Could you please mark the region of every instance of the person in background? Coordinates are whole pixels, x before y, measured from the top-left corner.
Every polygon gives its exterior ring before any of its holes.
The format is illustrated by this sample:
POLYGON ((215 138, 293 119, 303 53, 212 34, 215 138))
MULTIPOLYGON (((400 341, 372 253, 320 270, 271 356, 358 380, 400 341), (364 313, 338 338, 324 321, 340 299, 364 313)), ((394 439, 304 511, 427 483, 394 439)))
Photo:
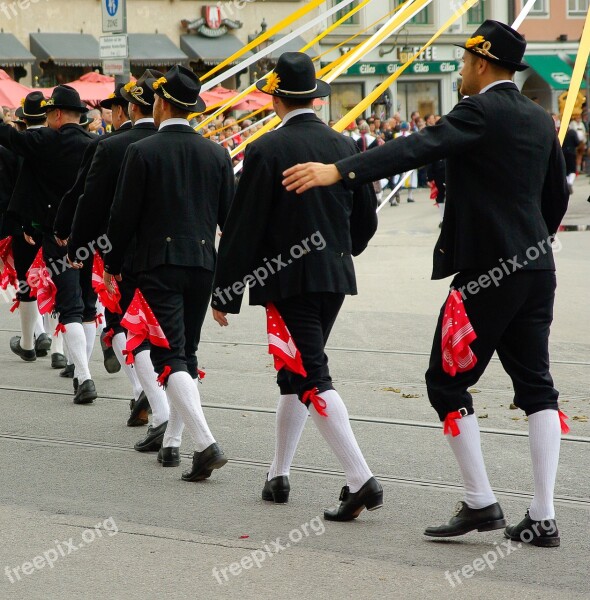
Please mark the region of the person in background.
POLYGON ((573 121, 571 121, 566 134, 562 147, 566 168, 568 188, 570 194, 573 194, 573 185, 576 179, 577 163, 577 156, 578 148, 580 144, 578 135, 575 128, 572 127, 573 121))

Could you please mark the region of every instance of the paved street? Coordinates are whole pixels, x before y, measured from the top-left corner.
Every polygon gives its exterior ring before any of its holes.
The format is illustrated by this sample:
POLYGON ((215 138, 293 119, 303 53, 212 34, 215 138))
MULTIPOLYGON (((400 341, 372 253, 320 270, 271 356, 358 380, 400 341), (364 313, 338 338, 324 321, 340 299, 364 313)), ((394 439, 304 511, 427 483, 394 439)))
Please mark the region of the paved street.
MULTIPOLYGON (((291 495, 288 505, 269 505, 259 498, 274 446, 274 411, 278 395, 272 362, 266 351, 264 310, 248 307, 222 331, 208 316, 198 359, 207 374, 200 391, 211 430, 232 460, 206 483, 180 482, 180 469, 162 469, 153 454, 141 455, 131 448, 145 430, 126 428, 130 388, 123 374, 107 375, 97 342, 91 367, 100 398, 90 406, 73 406, 71 380, 61 379, 44 358, 29 365, 8 351, 8 341, 17 329, 17 318, 3 300, 0 307, 0 450, 3 466, 0 472, 0 599, 38 600, 80 598, 92 600, 271 599, 427 598, 544 599, 590 598, 588 571, 590 528, 590 321, 589 316, 590 230, 560 233, 562 249, 557 255, 559 282, 552 338, 552 370, 564 410, 570 417, 571 433, 563 439, 556 493, 557 519, 562 538, 561 548, 505 547, 501 530, 436 542, 422 537, 423 527, 447 521, 461 495, 460 475, 426 395, 424 378, 434 327, 449 281, 430 281, 431 255, 438 232, 438 213, 422 189, 415 203, 383 208, 377 237, 356 263, 360 294, 347 300, 330 342, 330 364, 337 387, 348 407, 361 448, 385 490, 385 507, 349 523, 323 523, 323 509, 335 503, 344 480, 340 467, 311 421, 307 424, 291 475, 291 495)), ((488 473, 509 522, 520 522, 529 504, 533 488, 525 415, 509 408, 513 397, 509 379, 495 359, 474 391, 488 473)), ((590 178, 579 177, 565 225, 590 226, 590 178)), ((189 437, 183 441, 183 468, 189 466, 189 437)))

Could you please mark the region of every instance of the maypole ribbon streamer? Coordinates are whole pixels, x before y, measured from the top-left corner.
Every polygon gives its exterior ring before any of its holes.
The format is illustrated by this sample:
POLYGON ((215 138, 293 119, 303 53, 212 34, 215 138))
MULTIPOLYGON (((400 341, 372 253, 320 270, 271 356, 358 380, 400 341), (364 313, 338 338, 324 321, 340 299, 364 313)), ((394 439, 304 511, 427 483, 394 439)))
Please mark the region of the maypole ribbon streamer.
POLYGON ((561 122, 559 133, 559 137, 561 144, 563 144, 576 101, 585 73, 588 59, 590 55, 590 10, 587 15, 575 63, 573 73, 561 122))
MULTIPOLYGON (((202 90, 206 91, 216 86, 226 79, 245 69, 258 61, 314 27, 333 14, 351 4, 355 0, 343 0, 331 8, 293 31, 287 34, 282 38, 238 64, 204 84, 202 90)), ((292 23, 295 20, 292 15, 290 18, 292 23)), ((248 48, 249 44, 244 48, 248 48)))
MULTIPOLYGON (((345 55, 344 59, 340 58, 318 72, 317 76, 330 83, 351 66, 360 60, 368 53, 382 43, 390 36, 425 7, 433 0, 408 0, 400 9, 399 13, 391 18, 379 31, 345 55), (322 76, 329 71, 328 76, 322 76)), ((260 130, 239 146, 231 153, 232 157, 243 151, 246 146, 277 126, 280 121, 279 117, 275 117, 260 130)), ((236 173, 240 166, 238 165, 235 169, 236 173)))

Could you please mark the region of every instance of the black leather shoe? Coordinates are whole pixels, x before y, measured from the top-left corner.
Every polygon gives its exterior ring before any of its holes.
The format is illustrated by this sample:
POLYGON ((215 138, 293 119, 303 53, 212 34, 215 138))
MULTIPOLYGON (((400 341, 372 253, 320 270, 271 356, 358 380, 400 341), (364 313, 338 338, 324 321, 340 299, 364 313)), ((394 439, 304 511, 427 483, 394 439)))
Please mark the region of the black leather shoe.
POLYGON ((364 508, 371 511, 381 508, 383 505, 383 489, 380 483, 373 476, 355 493, 351 493, 348 486, 343 486, 339 499, 342 503, 334 510, 328 510, 324 511, 324 519, 332 521, 349 521, 357 518, 364 508))
POLYGON ((74 364, 66 364, 65 368, 59 373, 59 376, 65 378, 73 378, 74 376, 75 367, 74 364))
POLYGON ((176 467, 180 465, 180 459, 179 448, 175 447, 161 447, 158 453, 157 459, 160 464, 164 467, 176 467))
POLYGON ((36 353, 34 349, 30 350, 23 350, 20 344, 21 336, 15 336, 10 339, 10 347, 11 351, 21 357, 24 361, 28 362, 32 362, 36 360, 36 353))
POLYGON ((509 539, 541 547, 560 547, 560 538, 555 519, 550 519, 539 521, 535 521, 531 519, 527 510, 526 516, 519 524, 507 526, 504 532, 505 537, 509 539))
POLYGON ((67 363, 66 359, 64 355, 60 353, 51 353, 51 368, 56 369, 63 369, 67 368, 67 363))
POLYGON ((266 501, 273 501, 276 503, 286 503, 288 500, 290 489, 290 484, 287 476, 277 476, 270 480, 266 479, 262 493, 262 499, 266 501))
POLYGON ((104 342, 104 329, 100 336, 100 341, 101 347, 103 354, 103 363, 105 368, 108 373, 113 374, 118 372, 121 370, 121 366, 112 347, 107 346, 104 342))
POLYGON ((47 356, 48 352, 51 348, 51 339, 46 333, 42 333, 36 338, 35 343, 35 351, 37 357, 43 357, 47 356))
MULTIPOLYGON (((76 404, 86 404, 91 403, 97 398, 97 394, 94 382, 90 379, 85 381, 77 387, 73 402, 76 404)), ((77 382, 77 379, 74 379, 74 382, 77 382)))
POLYGON ((134 445, 134 449, 139 452, 144 452, 157 451, 161 448, 162 444, 168 421, 167 421, 155 428, 151 424, 148 428, 146 437, 141 440, 134 445))
POLYGON ((192 467, 183 473, 181 478, 185 481, 201 481, 211 476, 213 470, 223 467, 228 461, 223 452, 216 442, 201 452, 194 451, 192 467))
POLYGON ((77 392, 79 386, 79 382, 78 378, 74 377, 72 381, 73 385, 74 391, 77 392))
POLYGON ((481 532, 494 530, 504 528, 506 524, 502 510, 500 506, 497 502, 481 509, 475 509, 469 508, 465 502, 462 501, 457 504, 456 513, 450 520, 448 524, 435 527, 430 527, 426 528, 424 535, 432 537, 452 537, 462 535, 474 530, 481 532))
POLYGON ((147 425, 149 421, 148 415, 149 405, 148 399, 143 391, 138 399, 138 400, 131 400, 130 405, 131 413, 127 422, 127 427, 134 427, 147 425))

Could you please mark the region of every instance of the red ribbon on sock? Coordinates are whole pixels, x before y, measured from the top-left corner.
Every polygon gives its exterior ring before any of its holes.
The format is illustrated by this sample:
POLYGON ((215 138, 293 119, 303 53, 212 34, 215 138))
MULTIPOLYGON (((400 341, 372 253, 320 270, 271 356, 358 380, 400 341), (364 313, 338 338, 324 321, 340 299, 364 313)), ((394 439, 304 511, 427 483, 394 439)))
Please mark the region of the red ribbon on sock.
POLYGON ((166 387, 167 381, 171 373, 171 368, 167 365, 164 369, 162 373, 158 376, 157 380, 158 384, 159 385, 164 388, 166 387))
POLYGON ((327 405, 324 399, 319 396, 318 388, 316 387, 311 390, 304 392, 302 399, 303 404, 310 401, 313 405, 319 415, 327 417, 328 416, 325 410, 327 405))
POLYGON ((59 335, 59 333, 66 333, 66 326, 61 323, 59 323, 56 328, 54 333, 54 337, 58 337, 59 335))
POLYGON ((114 331, 112 328, 110 329, 104 333, 103 337, 103 341, 104 345, 110 348, 112 347, 112 342, 114 335, 114 331))
POLYGON ((135 362, 135 358, 132 350, 123 349, 122 352, 123 356, 125 356, 125 361, 126 365, 133 365, 135 362))
POLYGON ((460 411, 453 411, 455 412, 448 413, 444 421, 443 430, 444 435, 451 434, 453 438, 457 436, 461 433, 459 427, 456 422, 457 419, 461 419, 463 416, 460 411))
POLYGON ((569 418, 565 413, 558 409, 558 413, 560 421, 561 433, 565 434, 569 433, 570 429, 570 428, 566 422, 569 418))
POLYGON ((199 381, 203 380, 205 378, 206 374, 206 372, 202 370, 199 369, 197 370, 198 376, 199 381))
POLYGON ((13 313, 19 308, 20 304, 20 300, 19 300, 15 298, 13 299, 13 303, 10 309, 10 312, 13 313))
POLYGON ((103 315, 104 314, 101 313, 97 314, 94 320, 95 322, 96 327, 98 328, 99 325, 103 324, 103 315))

